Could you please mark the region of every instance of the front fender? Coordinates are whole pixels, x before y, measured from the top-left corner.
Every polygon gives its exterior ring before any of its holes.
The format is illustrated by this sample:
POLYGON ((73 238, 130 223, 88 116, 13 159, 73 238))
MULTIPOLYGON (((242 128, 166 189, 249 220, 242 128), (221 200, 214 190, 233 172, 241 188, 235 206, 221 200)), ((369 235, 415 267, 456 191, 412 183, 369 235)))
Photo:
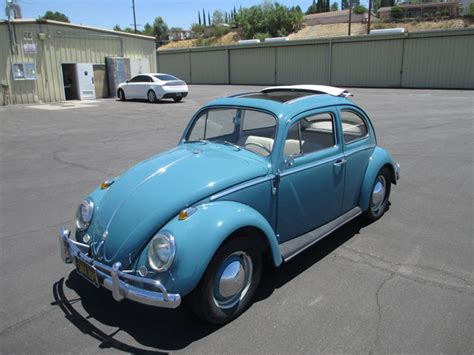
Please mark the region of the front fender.
POLYGON ((393 158, 388 151, 380 147, 376 147, 373 152, 369 159, 369 163, 367 168, 363 182, 359 201, 359 205, 362 211, 366 211, 369 207, 370 200, 372 192, 374 182, 379 171, 386 165, 390 168, 392 175, 392 183, 396 184, 396 179, 397 164, 393 158))
MULTIPOLYGON (((177 292, 184 296, 192 291, 197 285, 217 250, 232 233, 243 227, 255 227, 262 231, 267 239, 271 252, 273 262, 277 266, 281 264, 282 260, 276 235, 266 219, 257 211, 246 205, 231 201, 220 201, 197 206, 197 211, 181 222, 176 216, 161 229, 168 231, 176 238, 176 256, 173 264, 167 275, 163 275, 162 282, 172 292, 177 292)), ((149 247, 146 247, 139 261, 139 265, 145 265, 149 247)))

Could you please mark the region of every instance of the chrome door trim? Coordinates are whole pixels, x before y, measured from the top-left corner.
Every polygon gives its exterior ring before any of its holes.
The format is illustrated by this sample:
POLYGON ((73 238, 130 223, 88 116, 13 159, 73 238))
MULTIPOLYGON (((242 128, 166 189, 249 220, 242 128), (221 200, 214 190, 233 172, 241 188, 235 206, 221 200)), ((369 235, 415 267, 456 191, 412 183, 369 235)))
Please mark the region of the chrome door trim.
POLYGON ((311 163, 307 164, 303 166, 288 169, 280 173, 281 178, 282 177, 286 176, 303 171, 322 165, 345 157, 343 153, 339 153, 339 154, 311 163))
POLYGON ((211 202, 217 200, 221 198, 239 191, 264 182, 272 180, 276 177, 272 174, 262 177, 246 182, 240 184, 224 190, 211 196, 210 199, 211 202))

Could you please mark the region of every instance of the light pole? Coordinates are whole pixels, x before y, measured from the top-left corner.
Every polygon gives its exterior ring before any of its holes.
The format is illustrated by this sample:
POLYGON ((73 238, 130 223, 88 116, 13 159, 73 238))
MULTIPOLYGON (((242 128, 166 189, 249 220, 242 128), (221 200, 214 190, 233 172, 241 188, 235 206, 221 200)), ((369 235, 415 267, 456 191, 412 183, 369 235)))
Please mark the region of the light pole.
POLYGON ((132 0, 133 17, 134 21, 134 32, 137 33, 136 17, 135 12, 135 0, 132 0))
POLYGON ((372 0, 369 0, 368 18, 367 33, 368 34, 370 34, 371 16, 372 2, 372 0))
POLYGON ((352 0, 349 0, 349 15, 348 32, 348 36, 351 36, 351 25, 352 9, 352 0))

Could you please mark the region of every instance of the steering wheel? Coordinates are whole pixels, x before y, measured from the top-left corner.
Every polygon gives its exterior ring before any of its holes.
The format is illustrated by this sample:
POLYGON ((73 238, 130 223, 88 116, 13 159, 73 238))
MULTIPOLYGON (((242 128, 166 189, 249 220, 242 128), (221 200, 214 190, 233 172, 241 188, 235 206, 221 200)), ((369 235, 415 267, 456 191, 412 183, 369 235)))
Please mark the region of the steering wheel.
POLYGON ((264 150, 269 154, 271 154, 271 150, 270 150, 263 145, 263 144, 255 142, 248 142, 243 145, 245 148, 248 145, 254 145, 264 150))

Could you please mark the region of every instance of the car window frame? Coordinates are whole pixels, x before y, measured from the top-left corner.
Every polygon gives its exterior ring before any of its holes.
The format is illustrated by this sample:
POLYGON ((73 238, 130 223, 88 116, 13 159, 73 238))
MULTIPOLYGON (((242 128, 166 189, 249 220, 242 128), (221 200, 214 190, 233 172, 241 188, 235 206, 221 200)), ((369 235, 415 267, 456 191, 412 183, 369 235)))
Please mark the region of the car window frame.
POLYGON ((292 120, 287 130, 284 138, 282 143, 282 156, 284 160, 290 158, 296 160, 300 158, 310 156, 316 153, 324 152, 325 151, 339 146, 338 127, 336 115, 336 111, 326 110, 321 111, 313 112, 300 116, 296 120, 292 120), (317 150, 307 153, 302 152, 302 143, 301 126, 300 121, 303 119, 314 116, 320 115, 321 114, 329 114, 332 118, 333 135, 334 143, 332 146, 317 150), (284 153, 286 140, 291 129, 295 124, 299 124, 299 130, 298 134, 300 150, 300 154, 287 155, 284 153))
POLYGON ((341 133, 342 143, 343 141, 344 146, 349 146, 369 138, 370 136, 370 126, 365 116, 365 115, 353 108, 349 107, 341 107, 339 110, 339 117, 341 133), (344 112, 350 112, 354 114, 360 118, 363 122, 366 128, 366 135, 360 137, 347 143, 346 142, 344 138, 343 121, 342 113, 344 112))
MULTIPOLYGON (((216 105, 214 106, 208 106, 200 108, 197 112, 195 112, 191 119, 184 130, 182 135, 180 139, 180 144, 185 144, 188 140, 189 135, 195 124, 202 113, 207 110, 214 109, 227 109, 248 110, 252 110, 257 111, 271 115, 275 121, 275 130, 274 139, 276 144, 279 134, 280 130, 280 123, 279 119, 276 114, 271 111, 259 108, 246 106, 234 105, 216 105)), ((273 159, 276 155, 276 145, 274 144, 273 148, 271 152, 268 156, 262 156, 255 153, 243 147, 239 147, 248 151, 263 159, 273 161, 273 159)), ((239 125, 239 129, 241 129, 240 124, 239 125)), ((239 116, 240 118, 240 111, 239 116)))

